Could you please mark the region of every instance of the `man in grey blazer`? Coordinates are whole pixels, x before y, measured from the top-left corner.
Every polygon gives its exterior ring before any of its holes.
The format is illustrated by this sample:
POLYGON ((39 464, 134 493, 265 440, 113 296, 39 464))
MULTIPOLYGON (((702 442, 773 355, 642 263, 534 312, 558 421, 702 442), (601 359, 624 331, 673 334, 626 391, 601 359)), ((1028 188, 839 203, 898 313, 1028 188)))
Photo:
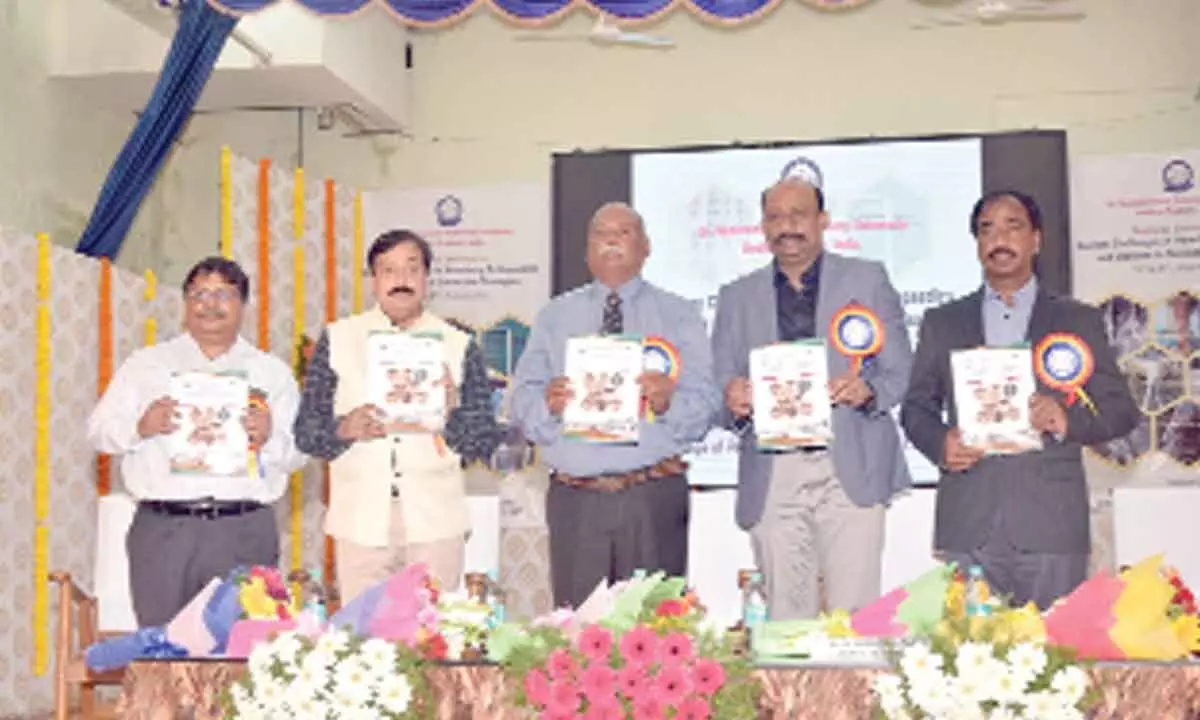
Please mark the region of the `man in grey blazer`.
POLYGON ((762 228, 775 260, 770 264, 720 288, 712 339, 716 378, 726 397, 722 423, 741 435, 736 514, 738 525, 750 532, 757 564, 765 575, 770 615, 775 620, 814 617, 822 610, 818 579, 823 578, 828 607, 857 609, 879 597, 886 504, 911 483, 898 430, 890 412, 904 396, 912 357, 900 299, 880 263, 835 255, 823 250, 823 233, 829 222, 822 189, 803 180, 786 178, 762 192, 762 228), (748 366, 750 350, 777 342, 827 337, 830 323, 840 309, 853 305, 863 306, 876 316, 885 334, 884 344, 857 373, 850 360, 830 347, 827 351, 834 440, 829 448, 808 448, 786 453, 760 452, 755 435, 748 366))
POLYGON ((960 566, 980 564, 993 590, 1022 605, 1031 600, 1044 609, 1086 579, 1090 547, 1088 492, 1081 460, 1081 446, 1102 443, 1129 433, 1137 424, 1139 414, 1107 339, 1100 310, 1070 298, 1057 296, 1039 285, 1033 266, 1042 241, 1042 215, 1034 200, 1018 191, 987 193, 973 208, 970 225, 986 280, 977 292, 925 312, 908 390, 902 409, 902 423, 910 441, 942 471, 936 498, 935 548, 960 566), (1034 347, 1051 332, 1075 335, 1094 355, 1094 373, 1083 387, 1095 410, 1082 402, 1066 403, 1063 395, 1038 380, 1038 392, 1029 400, 1031 425, 1042 434, 1044 449, 1016 455, 984 457, 982 450, 964 446, 958 428, 949 357, 954 350, 1029 343, 1034 347))

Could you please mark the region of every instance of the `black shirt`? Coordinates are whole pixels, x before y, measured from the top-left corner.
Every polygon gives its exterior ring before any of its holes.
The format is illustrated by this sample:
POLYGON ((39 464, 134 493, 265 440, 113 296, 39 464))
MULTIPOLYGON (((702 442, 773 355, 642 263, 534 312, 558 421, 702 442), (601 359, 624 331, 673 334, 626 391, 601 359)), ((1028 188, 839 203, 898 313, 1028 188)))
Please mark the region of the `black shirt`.
POLYGON ((820 254, 801 277, 801 288, 795 289, 775 261, 773 265, 775 269, 774 281, 776 298, 776 307, 779 341, 788 342, 817 337, 816 320, 816 308, 822 258, 820 254))

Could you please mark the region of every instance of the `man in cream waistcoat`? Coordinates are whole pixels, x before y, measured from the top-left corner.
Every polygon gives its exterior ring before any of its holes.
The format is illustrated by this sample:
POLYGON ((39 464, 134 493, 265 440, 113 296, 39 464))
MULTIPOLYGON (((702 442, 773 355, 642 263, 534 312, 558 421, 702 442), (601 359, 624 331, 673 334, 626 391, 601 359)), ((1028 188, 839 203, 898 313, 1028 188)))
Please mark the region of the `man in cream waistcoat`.
POLYGON ((465 543, 469 528, 463 467, 466 462, 488 459, 499 441, 500 431, 490 405, 490 392, 483 357, 469 333, 424 309, 433 254, 428 242, 411 231, 393 230, 375 239, 367 258, 377 305, 368 311, 332 322, 318 341, 308 367, 295 427, 296 443, 304 452, 330 461, 331 488, 325 531, 336 539, 336 575, 343 604, 407 565, 423 561, 443 588, 457 588, 463 571, 465 543), (446 394, 447 419, 442 431, 387 432, 379 408, 372 404, 368 393, 367 340, 371 332, 391 330, 440 335, 445 353, 444 375, 438 385, 446 394))

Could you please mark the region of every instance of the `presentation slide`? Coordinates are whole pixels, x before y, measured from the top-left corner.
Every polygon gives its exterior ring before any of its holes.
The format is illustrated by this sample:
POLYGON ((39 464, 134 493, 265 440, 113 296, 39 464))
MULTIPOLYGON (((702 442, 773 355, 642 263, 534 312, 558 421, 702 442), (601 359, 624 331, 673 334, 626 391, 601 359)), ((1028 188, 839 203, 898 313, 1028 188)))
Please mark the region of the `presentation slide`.
MULTIPOLYGON (((639 153, 632 158, 632 204, 643 214, 653 249, 644 271, 647 281, 698 302, 711 329, 719 287, 772 261, 760 227, 760 192, 788 171, 818 178, 825 192, 830 221, 824 240, 829 251, 883 262, 904 303, 911 340, 915 340, 923 310, 974 291, 981 283, 974 243, 968 228, 969 213, 982 188, 982 140, 964 139, 639 153)), ((692 485, 730 486, 736 483, 736 438, 723 430, 714 430, 695 450, 689 475, 692 485)), ((916 484, 936 484, 937 470, 910 446, 907 454, 916 484)))

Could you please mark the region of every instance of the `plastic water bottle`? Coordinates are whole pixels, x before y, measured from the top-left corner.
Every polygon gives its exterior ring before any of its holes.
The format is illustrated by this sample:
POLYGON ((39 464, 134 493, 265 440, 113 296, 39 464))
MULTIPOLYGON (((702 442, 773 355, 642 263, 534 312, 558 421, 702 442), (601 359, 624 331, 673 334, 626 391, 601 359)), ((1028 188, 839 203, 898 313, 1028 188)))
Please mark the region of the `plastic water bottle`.
POLYGON ((991 614, 990 589, 984 575, 983 568, 979 565, 971 565, 968 570, 965 592, 965 612, 968 618, 985 617, 991 614))
POLYGON ((488 572, 488 577, 489 591, 487 595, 487 601, 490 609, 489 622, 489 627, 496 627, 504 623, 506 618, 505 601, 505 593, 501 585, 498 580, 498 573, 494 570, 488 572))
POLYGON ((763 578, 762 573, 756 570, 751 572, 743 589, 742 606, 742 622, 744 627, 751 632, 766 622, 768 611, 763 578))
POLYGON ((320 568, 314 568, 310 573, 310 578, 308 586, 305 590, 305 602, 304 611, 308 614, 319 624, 323 626, 327 620, 327 610, 325 589, 320 568))

